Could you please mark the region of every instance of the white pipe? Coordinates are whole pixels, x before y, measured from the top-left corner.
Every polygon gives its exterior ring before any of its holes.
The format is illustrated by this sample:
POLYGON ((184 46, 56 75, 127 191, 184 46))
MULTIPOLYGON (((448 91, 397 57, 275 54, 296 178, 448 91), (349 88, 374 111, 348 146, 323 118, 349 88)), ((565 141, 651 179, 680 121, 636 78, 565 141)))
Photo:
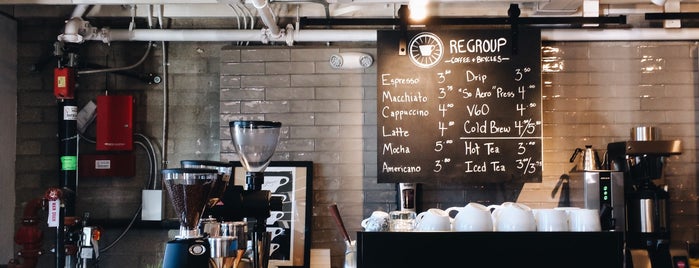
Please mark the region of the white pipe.
POLYGON ((280 28, 276 25, 276 21, 275 16, 270 7, 267 0, 252 0, 252 4, 258 11, 260 17, 263 22, 268 28, 273 39, 274 38, 279 38, 281 34, 280 33, 280 28))
MULTIPOLYGON (((131 31, 127 30, 109 30, 105 40, 96 36, 92 37, 86 37, 86 40, 100 40, 106 43, 113 41, 209 41, 260 41, 266 38, 264 30, 197 30, 167 29, 163 30, 157 29, 136 29, 131 31)), ((301 30, 299 31, 290 31, 286 33, 292 35, 293 41, 302 42, 319 42, 342 41, 369 42, 376 41, 376 30, 301 30)), ((288 41, 285 36, 269 36, 270 41, 288 41)))
POLYGON ((79 4, 81 5, 76 5, 76 6, 72 13, 70 18, 81 17, 87 12, 87 10, 90 6, 91 5, 83 4, 79 4))
MULTIPOLYGON (((681 40, 699 40, 699 29, 691 28, 668 29, 658 28, 640 28, 638 29, 542 29, 541 34, 543 41, 648 41, 681 40)), ((99 35, 86 36, 85 40, 100 40, 106 43, 113 41, 254 41, 261 41, 266 36, 263 30, 198 30, 194 29, 184 30, 170 29, 166 30, 150 29, 136 29, 132 31, 124 30, 109 30, 105 40, 99 35)), ((376 42, 376 30, 297 30, 288 32, 294 42, 376 42)), ((270 39, 270 41, 288 41, 285 37, 281 36, 270 39)))

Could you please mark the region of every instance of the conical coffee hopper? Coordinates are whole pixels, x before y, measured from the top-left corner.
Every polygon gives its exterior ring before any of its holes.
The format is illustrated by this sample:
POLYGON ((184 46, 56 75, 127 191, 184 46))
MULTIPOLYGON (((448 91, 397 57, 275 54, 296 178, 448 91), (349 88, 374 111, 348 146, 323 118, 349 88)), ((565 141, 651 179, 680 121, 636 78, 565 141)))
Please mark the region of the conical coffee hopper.
POLYGON ((248 190, 261 190, 261 186, 263 182, 263 177, 262 173, 269 164, 276 149, 279 138, 281 123, 269 121, 233 121, 229 123, 233 143, 239 157, 241 163, 246 170, 246 178, 248 186, 248 190))
POLYGON ((215 181, 210 194, 208 201, 208 207, 213 207, 222 198, 225 191, 229 184, 233 169, 233 165, 231 163, 225 162, 206 160, 181 160, 180 163, 182 168, 197 168, 214 169, 218 171, 218 175, 215 181))
POLYGON ((262 172, 268 165, 276 149, 279 139, 279 135, 281 126, 281 122, 261 121, 231 121, 230 127, 233 143, 241 160, 241 162, 245 169, 250 172, 262 172))
POLYGON ((175 168, 171 169, 162 169, 163 183, 168 193, 174 209, 180 222, 180 230, 179 234, 176 238, 181 239, 185 239, 202 237, 198 228, 199 221, 209 199, 209 196, 218 174, 217 170, 212 169, 192 168, 175 168))

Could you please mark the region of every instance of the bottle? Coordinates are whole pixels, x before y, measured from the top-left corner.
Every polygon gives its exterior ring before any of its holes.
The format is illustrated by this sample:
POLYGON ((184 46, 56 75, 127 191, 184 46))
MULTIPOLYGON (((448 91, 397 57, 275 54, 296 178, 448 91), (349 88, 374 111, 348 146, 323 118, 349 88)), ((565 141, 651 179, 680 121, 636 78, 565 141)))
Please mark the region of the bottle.
POLYGON ((417 211, 416 207, 417 201, 417 190, 418 183, 399 183, 398 186, 399 206, 399 210, 404 210, 416 212, 417 211))

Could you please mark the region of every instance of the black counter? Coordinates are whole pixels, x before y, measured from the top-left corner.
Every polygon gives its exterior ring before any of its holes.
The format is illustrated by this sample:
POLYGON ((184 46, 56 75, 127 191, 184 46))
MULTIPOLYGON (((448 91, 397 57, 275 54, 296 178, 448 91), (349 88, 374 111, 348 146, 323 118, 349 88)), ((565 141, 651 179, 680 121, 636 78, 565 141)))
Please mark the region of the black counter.
POLYGON ((543 268, 547 267, 584 268, 622 268, 624 259, 623 232, 618 232, 357 232, 357 264, 359 268, 403 268, 460 267, 496 267, 521 268, 530 267, 543 268))

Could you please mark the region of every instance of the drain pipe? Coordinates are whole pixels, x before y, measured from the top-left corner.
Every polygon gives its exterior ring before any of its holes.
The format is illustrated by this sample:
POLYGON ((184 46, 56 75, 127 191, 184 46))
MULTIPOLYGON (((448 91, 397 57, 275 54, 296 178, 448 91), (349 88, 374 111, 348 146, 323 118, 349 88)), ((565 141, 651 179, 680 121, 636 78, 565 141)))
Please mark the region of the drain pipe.
POLYGON ((132 31, 124 30, 105 29, 98 34, 85 36, 84 41, 93 40, 108 43, 112 41, 172 41, 176 42, 181 41, 224 41, 261 41, 266 38, 270 41, 283 41, 288 43, 289 41, 308 42, 354 41, 359 42, 369 42, 376 41, 376 30, 343 29, 341 30, 310 30, 312 29, 294 31, 293 26, 289 25, 286 30, 286 35, 272 36, 268 36, 264 30, 228 30, 214 29, 210 30, 198 29, 137 29, 132 31))
POLYGON ((283 34, 279 28, 276 24, 276 19, 274 14, 269 5, 267 0, 252 0, 252 4, 258 11, 260 17, 264 24, 268 27, 269 35, 273 38, 280 38, 283 34))
POLYGON ((77 5, 73 11, 71 17, 69 18, 81 17, 86 13, 90 6, 91 5, 81 4, 79 5, 77 5))

